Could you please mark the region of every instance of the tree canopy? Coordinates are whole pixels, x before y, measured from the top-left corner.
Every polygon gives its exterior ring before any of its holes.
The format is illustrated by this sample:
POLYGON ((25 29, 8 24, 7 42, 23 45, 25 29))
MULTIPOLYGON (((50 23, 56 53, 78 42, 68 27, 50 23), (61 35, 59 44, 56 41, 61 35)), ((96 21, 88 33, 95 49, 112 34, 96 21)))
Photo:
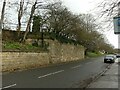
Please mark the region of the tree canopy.
MULTIPOLYGON (((21 21, 22 23, 21 18, 26 17, 26 24, 25 33, 23 39, 24 41, 26 38, 27 34, 31 31, 33 32, 32 33, 37 35, 40 31, 41 34, 41 30, 43 26, 46 27, 46 30, 42 30, 42 33, 47 34, 50 38, 55 39, 56 39, 62 43, 70 43, 83 45, 88 51, 99 51, 104 50, 108 52, 114 48, 108 43, 106 43, 104 36, 104 35, 99 32, 98 31, 99 26, 94 18, 91 14, 83 14, 75 15, 64 6, 61 1, 52 2, 46 2, 46 4, 41 4, 44 2, 39 2, 39 0, 34 1, 36 2, 24 4, 27 3, 23 0, 20 0, 23 2, 19 4, 21 5, 15 5, 16 7, 20 7, 20 9, 18 9, 18 25, 20 24, 22 27, 21 21), (24 7, 24 5, 32 6, 31 7, 31 11, 29 13, 27 12, 25 14, 21 14, 24 12, 28 10, 25 9, 29 9, 28 7, 24 7), (30 28, 32 24, 32 30, 30 28), (19 17, 20 14, 21 17, 19 17), (20 12, 21 10, 21 13, 20 12)), ((21 28, 19 28, 19 29, 21 32, 21 28)))

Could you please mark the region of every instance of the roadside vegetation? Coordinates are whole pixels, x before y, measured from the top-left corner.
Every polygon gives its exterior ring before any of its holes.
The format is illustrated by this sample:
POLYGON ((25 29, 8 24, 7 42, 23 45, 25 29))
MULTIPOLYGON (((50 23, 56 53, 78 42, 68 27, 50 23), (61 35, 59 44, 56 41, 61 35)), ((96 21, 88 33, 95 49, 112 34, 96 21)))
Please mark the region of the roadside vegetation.
POLYGON ((86 57, 96 57, 104 55, 103 54, 99 52, 87 52, 86 57))
MULTIPOLYGON (((16 31, 17 32, 15 35, 9 36, 13 38, 12 39, 8 38, 7 39, 4 37, 7 37, 7 34, 3 36, 3 49, 8 50, 12 49, 23 50, 48 50, 47 48, 49 44, 46 44, 45 40, 43 39, 48 39, 57 40, 61 43, 70 43, 76 45, 78 44, 84 46, 86 49, 85 54, 91 57, 92 56, 98 56, 99 54, 100 53, 95 53, 100 51, 102 52, 106 52, 111 53, 109 52, 114 52, 114 48, 113 47, 106 39, 104 35, 99 32, 100 28, 101 28, 98 24, 97 22, 91 14, 82 14, 76 15, 71 12, 63 5, 61 1, 53 1, 55 2, 48 1, 44 3, 46 4, 41 4, 44 2, 39 2, 39 0, 34 0, 31 2, 27 2, 27 4, 24 0, 20 0, 20 2, 16 1, 18 2, 12 3, 14 2, 9 3, 10 2, 5 2, 3 3, 8 3, 8 6, 6 4, 7 10, 10 5, 10 9, 11 9, 17 13, 18 21, 16 31), (30 45, 25 43, 26 39, 30 39, 28 38, 36 39, 36 42, 33 44, 32 42, 30 45), (23 23, 23 21, 26 25, 25 29, 23 23), (31 6, 31 10, 27 7, 30 6, 31 6), (39 43, 40 40, 41 42, 41 44, 37 44, 39 43), (24 32, 23 30, 24 28, 24 32)), ((5 16, 6 24, 4 24, 3 32, 6 28, 8 30, 12 30, 12 28, 9 23, 11 23, 9 21, 10 17, 5 16)), ((16 22, 12 22, 13 25, 16 22)), ((4 15, 4 14, 5 13, 1 14, 4 15)))
POLYGON ((12 42, 7 41, 2 43, 2 47, 3 51, 20 51, 24 52, 22 51, 29 52, 37 52, 48 51, 47 47, 49 46, 44 46, 44 48, 40 46, 38 47, 39 46, 35 46, 31 44, 25 44, 17 42, 11 41, 12 42))

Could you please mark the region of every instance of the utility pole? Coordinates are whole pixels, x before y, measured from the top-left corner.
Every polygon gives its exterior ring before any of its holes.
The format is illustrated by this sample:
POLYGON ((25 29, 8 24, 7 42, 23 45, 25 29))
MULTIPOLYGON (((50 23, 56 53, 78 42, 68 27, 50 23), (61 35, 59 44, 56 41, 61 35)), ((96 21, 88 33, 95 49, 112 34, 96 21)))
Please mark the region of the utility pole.
POLYGON ((0 22, 0 36, 2 33, 2 29, 3 25, 4 15, 5 10, 6 0, 4 0, 2 9, 0 22))
POLYGON ((2 9, 0 22, 0 53, 2 50, 2 30, 3 26, 4 14, 5 10, 6 0, 4 0, 2 9))
MULTIPOLYGON (((120 34, 118 34, 118 53, 120 53, 120 34)), ((120 2, 118 2, 118 17, 120 17, 120 2)))
POLYGON ((2 75, 1 77, 2 73, 2 29, 3 25, 4 15, 5 10, 6 0, 4 0, 1 14, 0 23, 0 55, 1 53, 0 58, 0 90, 2 87, 1 83, 2 85, 2 75))

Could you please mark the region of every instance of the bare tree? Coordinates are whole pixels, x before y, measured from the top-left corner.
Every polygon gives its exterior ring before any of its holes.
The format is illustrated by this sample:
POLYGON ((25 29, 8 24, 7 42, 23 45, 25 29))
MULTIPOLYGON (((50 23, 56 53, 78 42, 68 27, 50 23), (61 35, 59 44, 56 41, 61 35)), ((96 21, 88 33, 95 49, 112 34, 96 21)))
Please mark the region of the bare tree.
POLYGON ((104 0, 104 1, 100 3, 101 4, 97 6, 100 8, 101 8, 101 16, 105 16, 103 15, 110 16, 108 17, 114 16, 118 14, 118 8, 117 10, 118 6, 119 0, 114 0, 108 1, 110 0, 104 0))
POLYGON ((31 12, 27 25, 23 39, 23 43, 24 42, 29 31, 30 24, 34 13, 36 8, 37 0, 36 0, 33 5, 31 9, 31 12))
POLYGON ((21 19, 23 15, 23 12, 24 0, 21 0, 20 3, 20 5, 18 13, 18 24, 17 28, 18 34, 18 39, 20 35, 21 23, 21 19))
POLYGON ((95 10, 97 13, 97 19, 100 19, 101 21, 101 25, 105 27, 106 28, 107 27, 109 30, 114 27, 112 25, 113 17, 114 17, 118 15, 118 3, 120 3, 120 1, 118 0, 103 0, 102 2, 98 3, 97 8, 96 6, 95 10), (106 23, 106 26, 105 25, 104 23, 106 23))

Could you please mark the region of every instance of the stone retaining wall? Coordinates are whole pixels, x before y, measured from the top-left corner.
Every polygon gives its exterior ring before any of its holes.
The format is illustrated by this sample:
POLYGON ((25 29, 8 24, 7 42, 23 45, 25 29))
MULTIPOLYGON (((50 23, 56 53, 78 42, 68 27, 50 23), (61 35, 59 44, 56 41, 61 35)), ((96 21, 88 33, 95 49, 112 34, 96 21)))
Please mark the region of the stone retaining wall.
POLYGON ((31 52, 4 52, 0 53, 0 56, 2 56, 2 71, 8 71, 21 70, 31 68, 39 67, 45 65, 51 64, 52 63, 56 63, 67 62, 76 60, 80 60, 84 58, 84 47, 77 45, 66 44, 62 44, 57 41, 51 41, 53 40, 49 41, 49 52, 46 52, 42 53, 44 52, 39 53, 31 52))

